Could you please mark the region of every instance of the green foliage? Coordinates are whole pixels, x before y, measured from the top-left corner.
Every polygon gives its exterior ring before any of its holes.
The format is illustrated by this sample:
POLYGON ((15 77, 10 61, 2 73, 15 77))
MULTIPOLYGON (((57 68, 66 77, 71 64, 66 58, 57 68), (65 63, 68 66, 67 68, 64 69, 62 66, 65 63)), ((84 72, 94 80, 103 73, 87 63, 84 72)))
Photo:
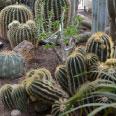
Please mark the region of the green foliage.
POLYGON ((4 39, 8 39, 7 38, 8 25, 13 21, 16 20, 20 22, 20 23, 24 23, 29 20, 32 20, 33 18, 32 12, 27 7, 23 5, 10 5, 8 6, 3 9, 2 10, 0 14, 0 37, 4 39))
POLYGON ((26 69, 25 64, 25 62, 22 56, 12 51, 3 51, 1 52, 0 53, 0 67, 1 65, 0 72, 0 77, 4 79, 10 79, 17 78, 21 76, 25 73, 25 67, 26 69))

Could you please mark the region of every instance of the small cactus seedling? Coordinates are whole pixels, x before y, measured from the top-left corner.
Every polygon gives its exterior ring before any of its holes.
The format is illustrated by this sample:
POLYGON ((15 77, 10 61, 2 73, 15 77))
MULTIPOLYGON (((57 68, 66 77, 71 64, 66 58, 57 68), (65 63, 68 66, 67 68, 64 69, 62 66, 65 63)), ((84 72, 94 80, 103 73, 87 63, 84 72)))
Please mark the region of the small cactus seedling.
POLYGON ((8 109, 13 109, 14 107, 14 100, 13 102, 11 94, 13 89, 11 85, 9 84, 5 84, 7 85, 3 85, 0 89, 0 94, 1 100, 4 105, 4 107, 6 107, 8 109))

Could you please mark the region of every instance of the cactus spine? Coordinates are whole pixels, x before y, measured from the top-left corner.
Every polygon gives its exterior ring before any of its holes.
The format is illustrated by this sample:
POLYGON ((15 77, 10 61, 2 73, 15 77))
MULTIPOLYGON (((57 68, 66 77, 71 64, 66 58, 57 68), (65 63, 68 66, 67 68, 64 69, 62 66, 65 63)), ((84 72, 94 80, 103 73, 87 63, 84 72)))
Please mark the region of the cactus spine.
POLYGON ((14 108, 14 103, 11 96, 12 90, 13 89, 11 85, 9 84, 5 84, 7 85, 2 86, 0 90, 0 94, 1 100, 5 107, 9 109, 10 109, 14 108))
POLYGON ((19 109, 21 111, 26 111, 27 110, 28 100, 28 96, 26 91, 23 85, 18 85, 14 86, 14 87, 12 91, 12 98, 14 102, 16 109, 19 109))
POLYGON ((8 34, 8 38, 10 42, 12 48, 13 48, 23 41, 23 40, 27 40, 31 42, 35 45, 37 40, 37 29, 34 21, 29 20, 29 21, 26 22, 26 24, 22 24, 17 21, 13 21, 13 22, 9 24, 8 29, 9 27, 8 34))
POLYGON ((12 51, 2 51, 0 54, 0 67, 1 65, 0 72, 0 77, 5 79, 9 79, 16 78, 20 76, 25 73, 25 63, 23 57, 18 54, 12 51))
POLYGON ((92 53, 96 54, 99 58, 99 60, 104 62, 105 60, 106 62, 106 59, 110 58, 112 54, 112 51, 113 43, 111 39, 107 34, 100 32, 93 34, 88 41, 86 45, 87 46, 86 50, 88 53, 92 53))
POLYGON ((79 53, 73 53, 73 54, 69 56, 67 60, 66 65, 68 76, 68 81, 70 92, 72 95, 77 91, 78 87, 80 87, 80 85, 84 83, 86 80, 86 71, 87 73, 86 65, 86 61, 84 57, 85 57, 85 56, 79 53))
MULTIPOLYGON (((44 23, 43 26, 44 26, 44 30, 48 31, 50 29, 48 29, 51 24, 51 22, 59 21, 60 23, 63 12, 63 9, 65 6, 66 10, 65 8, 64 19, 64 25, 66 26, 69 22, 70 8, 70 4, 69 0, 36 0, 35 5, 35 16, 37 20, 38 16, 40 19, 40 16, 44 23)), ((57 29, 52 29, 55 30, 57 29)))
POLYGON ((24 23, 28 20, 34 19, 33 18, 32 12, 25 6, 23 5, 11 5, 6 7, 1 11, 0 16, 0 37, 4 39, 8 39, 7 38, 8 25, 13 21, 16 20, 20 22, 20 23, 24 23))

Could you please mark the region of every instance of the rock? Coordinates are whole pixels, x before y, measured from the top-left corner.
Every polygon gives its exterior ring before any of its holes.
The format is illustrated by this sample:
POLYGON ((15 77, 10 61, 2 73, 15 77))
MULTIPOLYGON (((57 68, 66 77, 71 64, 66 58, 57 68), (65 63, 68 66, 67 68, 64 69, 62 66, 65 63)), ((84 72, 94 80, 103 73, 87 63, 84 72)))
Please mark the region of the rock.
POLYGON ((29 61, 33 59, 34 57, 34 45, 30 42, 26 40, 24 40, 24 41, 17 45, 13 50, 14 51, 20 54, 24 57, 25 61, 29 61))
POLYGON ((16 109, 11 111, 11 116, 21 116, 21 112, 18 110, 16 109))

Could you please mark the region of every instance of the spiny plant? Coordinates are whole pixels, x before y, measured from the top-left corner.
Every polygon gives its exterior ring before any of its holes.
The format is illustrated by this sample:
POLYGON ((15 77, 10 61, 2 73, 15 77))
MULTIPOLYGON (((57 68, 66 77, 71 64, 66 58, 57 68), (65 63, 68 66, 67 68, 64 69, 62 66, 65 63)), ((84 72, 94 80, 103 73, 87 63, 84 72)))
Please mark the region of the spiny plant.
POLYGON ((75 94, 75 93, 80 85, 84 83, 85 83, 86 79, 87 81, 86 75, 87 71, 86 64, 85 56, 79 53, 72 53, 67 59, 66 64, 66 68, 68 76, 67 75, 68 80, 69 90, 72 95, 75 94))
POLYGON ((66 91, 70 96, 70 93, 68 85, 68 80, 67 75, 66 66, 65 65, 61 65, 57 67, 55 73, 55 77, 56 81, 57 81, 64 91, 66 91))
POLYGON ((25 73, 26 65, 25 67, 25 62, 22 56, 21 55, 16 53, 12 51, 3 51, 1 52, 0 53, 0 67, 1 65, 0 72, 0 77, 4 79, 11 79, 19 77, 25 73))
POLYGON ((10 5, 1 10, 0 17, 0 37, 4 39, 8 39, 7 38, 8 25, 13 21, 16 20, 20 22, 20 23, 24 23, 29 20, 32 20, 33 18, 32 12, 27 7, 23 5, 19 5, 15 4, 17 5, 10 5))
POLYGON ((61 20, 62 14, 64 17, 64 21, 63 21, 65 26, 69 23, 70 19, 69 16, 70 18, 70 5, 69 0, 55 0, 51 1, 45 0, 36 0, 35 5, 35 16, 37 21, 38 21, 37 23, 41 23, 42 21, 41 27, 43 27, 43 30, 47 31, 48 33, 50 29, 51 30, 57 30, 56 26, 57 27, 59 28, 59 23, 61 20), (41 22, 39 22, 40 21, 41 19, 41 22))
POLYGON ((65 92, 63 92, 54 85, 54 84, 48 82, 50 81, 45 81, 47 82, 38 79, 34 80, 33 78, 33 80, 27 83, 26 84, 26 89, 27 93, 31 96, 33 96, 37 99, 39 99, 49 104, 53 104, 54 102, 55 101, 59 99, 61 97, 66 97, 64 93, 65 92))
POLYGON ((98 56, 92 53, 87 53, 86 56, 86 61, 87 67, 93 66, 95 64, 99 62, 99 60, 98 56))
POLYGON ((27 24, 21 24, 21 23, 17 21, 13 21, 13 22, 9 24, 8 29, 9 29, 8 32, 8 39, 10 42, 12 48, 13 48, 23 41, 23 40, 27 40, 31 42, 35 45, 36 45, 37 39, 37 29, 34 21, 30 20, 25 23, 27 24))
POLYGON ((84 55, 86 54, 86 50, 84 46, 78 46, 80 47, 76 47, 74 50, 75 53, 78 52, 76 53, 80 53, 84 55))
POLYGON ((89 39, 86 45, 86 50, 88 53, 92 53, 96 54, 99 58, 99 60, 105 62, 106 60, 107 59, 111 57, 112 56, 113 48, 113 43, 111 38, 106 34, 102 32, 98 32, 94 34, 89 38, 89 39))
POLYGON ((28 95, 26 91, 24 86, 19 84, 18 84, 14 86, 11 94, 12 99, 14 102, 16 110, 17 109, 21 111, 26 111, 27 110, 28 102, 28 95))
POLYGON ((7 107, 5 108, 10 109, 14 108, 14 102, 11 95, 13 89, 11 85, 10 84, 7 84, 3 85, 0 89, 0 94, 1 100, 4 105, 4 107, 7 107))

